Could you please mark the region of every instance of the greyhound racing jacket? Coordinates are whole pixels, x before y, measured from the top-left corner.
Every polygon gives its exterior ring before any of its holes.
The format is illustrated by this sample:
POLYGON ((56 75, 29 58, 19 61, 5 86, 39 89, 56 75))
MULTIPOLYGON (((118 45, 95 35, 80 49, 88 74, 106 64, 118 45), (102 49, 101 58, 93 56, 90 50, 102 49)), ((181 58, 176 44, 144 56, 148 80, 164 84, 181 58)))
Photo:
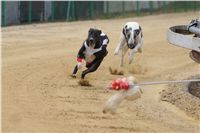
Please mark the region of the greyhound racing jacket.
POLYGON ((77 57, 77 61, 79 62, 83 62, 82 61, 83 58, 87 63, 91 63, 95 58, 103 58, 108 53, 106 47, 107 49, 108 42, 109 44, 109 39, 106 34, 102 33, 101 33, 99 41, 98 41, 93 49, 92 50, 89 46, 89 44, 88 40, 84 41, 84 42, 78 53, 77 57))

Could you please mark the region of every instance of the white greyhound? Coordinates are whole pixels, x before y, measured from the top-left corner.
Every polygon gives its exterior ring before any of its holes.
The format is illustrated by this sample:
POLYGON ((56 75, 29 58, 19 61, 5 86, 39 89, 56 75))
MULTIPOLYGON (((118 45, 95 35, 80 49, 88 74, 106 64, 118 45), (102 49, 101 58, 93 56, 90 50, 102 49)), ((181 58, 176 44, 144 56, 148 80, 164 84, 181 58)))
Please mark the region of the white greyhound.
POLYGON ((123 29, 121 35, 120 41, 118 45, 115 50, 114 55, 118 55, 121 51, 121 64, 119 65, 123 66, 124 62, 124 57, 126 53, 128 50, 129 49, 131 50, 129 54, 129 64, 131 64, 133 59, 134 54, 138 52, 142 53, 143 37, 142 30, 140 26, 137 22, 127 22, 123 27, 123 29))

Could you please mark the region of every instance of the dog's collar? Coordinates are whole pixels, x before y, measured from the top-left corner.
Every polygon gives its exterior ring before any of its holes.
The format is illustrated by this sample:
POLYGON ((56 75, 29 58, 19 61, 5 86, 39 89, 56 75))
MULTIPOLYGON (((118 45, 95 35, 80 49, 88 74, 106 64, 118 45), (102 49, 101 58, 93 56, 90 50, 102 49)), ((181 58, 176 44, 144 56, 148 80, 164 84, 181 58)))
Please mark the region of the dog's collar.
POLYGON ((90 49, 90 48, 87 44, 85 40, 84 45, 86 49, 86 51, 89 55, 93 55, 93 54, 98 52, 102 50, 102 46, 99 48, 94 49, 90 49))

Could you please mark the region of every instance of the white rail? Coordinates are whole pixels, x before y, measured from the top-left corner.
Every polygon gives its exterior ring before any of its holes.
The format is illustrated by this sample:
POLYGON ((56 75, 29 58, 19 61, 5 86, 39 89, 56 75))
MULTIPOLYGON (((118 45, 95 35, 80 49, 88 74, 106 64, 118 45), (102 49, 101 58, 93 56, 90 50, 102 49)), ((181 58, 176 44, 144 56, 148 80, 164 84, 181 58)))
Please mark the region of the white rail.
POLYGON ((196 37, 188 36, 190 33, 192 36, 192 32, 191 34, 187 29, 187 26, 185 25, 177 25, 179 26, 174 26, 169 28, 167 32, 167 38, 168 42, 174 45, 188 49, 194 50, 200 52, 200 38, 196 37))
POLYGON ((134 86, 138 86, 151 85, 163 84, 167 84, 178 83, 182 83, 195 82, 200 82, 200 79, 193 79, 189 80, 178 80, 172 81, 174 80, 163 81, 149 82, 145 82, 133 85, 134 86))

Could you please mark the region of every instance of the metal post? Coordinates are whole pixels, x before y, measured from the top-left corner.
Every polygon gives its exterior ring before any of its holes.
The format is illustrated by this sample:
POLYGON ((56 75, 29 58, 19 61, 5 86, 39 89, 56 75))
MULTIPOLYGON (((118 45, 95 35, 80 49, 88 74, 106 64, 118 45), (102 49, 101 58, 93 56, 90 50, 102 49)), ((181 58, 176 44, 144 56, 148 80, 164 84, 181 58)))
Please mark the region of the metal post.
POLYGON ((54 21, 55 13, 55 6, 54 1, 51 1, 51 20, 54 21))
POLYGON ((154 13, 153 12, 153 2, 151 1, 149 2, 150 10, 150 14, 154 13))
POLYGON ((89 14, 90 12, 90 18, 93 18, 93 12, 94 10, 93 1, 90 1, 90 9, 89 14))
POLYGON ((196 9, 199 10, 200 8, 200 1, 196 1, 196 9))
POLYGON ((199 10, 200 8, 200 2, 198 1, 197 0, 197 6, 199 10))
POLYGON ((68 1, 67 14, 67 19, 69 22, 70 18, 70 11, 71 5, 71 1, 68 1))
POLYGON ((109 1, 106 1, 106 12, 108 15, 109 11, 109 1))
POLYGON ((72 20, 75 20, 75 1, 72 1, 72 20))
POLYGON ((174 12, 177 12, 176 8, 178 7, 176 7, 177 3, 176 1, 173 2, 174 12))
POLYGON ((124 16, 125 10, 125 1, 122 1, 122 12, 124 16))
POLYGON ((42 20, 40 21, 44 22, 45 20, 45 1, 44 4, 42 11, 42 20))
POLYGON ((184 1, 184 10, 186 13, 188 9, 187 8, 187 1, 184 1))
POLYGON ((166 13, 166 1, 163 1, 163 12, 166 13))
POLYGON ((197 2, 193 1, 193 6, 195 12, 196 10, 196 3, 197 2))
POLYGON ((66 0, 65 2, 64 5, 65 3, 64 9, 64 13, 66 21, 67 21, 67 6, 68 2, 66 0))
POLYGON ((136 5, 137 7, 136 8, 137 12, 137 16, 141 15, 140 14, 140 10, 139 7, 140 9, 139 5, 139 1, 136 1, 136 5))
POLYGON ((31 23, 32 21, 32 1, 29 1, 28 8, 28 22, 31 23))
POLYGON ((2 24, 0 25, 5 26, 6 24, 6 2, 4 1, 2 1, 2 24))

